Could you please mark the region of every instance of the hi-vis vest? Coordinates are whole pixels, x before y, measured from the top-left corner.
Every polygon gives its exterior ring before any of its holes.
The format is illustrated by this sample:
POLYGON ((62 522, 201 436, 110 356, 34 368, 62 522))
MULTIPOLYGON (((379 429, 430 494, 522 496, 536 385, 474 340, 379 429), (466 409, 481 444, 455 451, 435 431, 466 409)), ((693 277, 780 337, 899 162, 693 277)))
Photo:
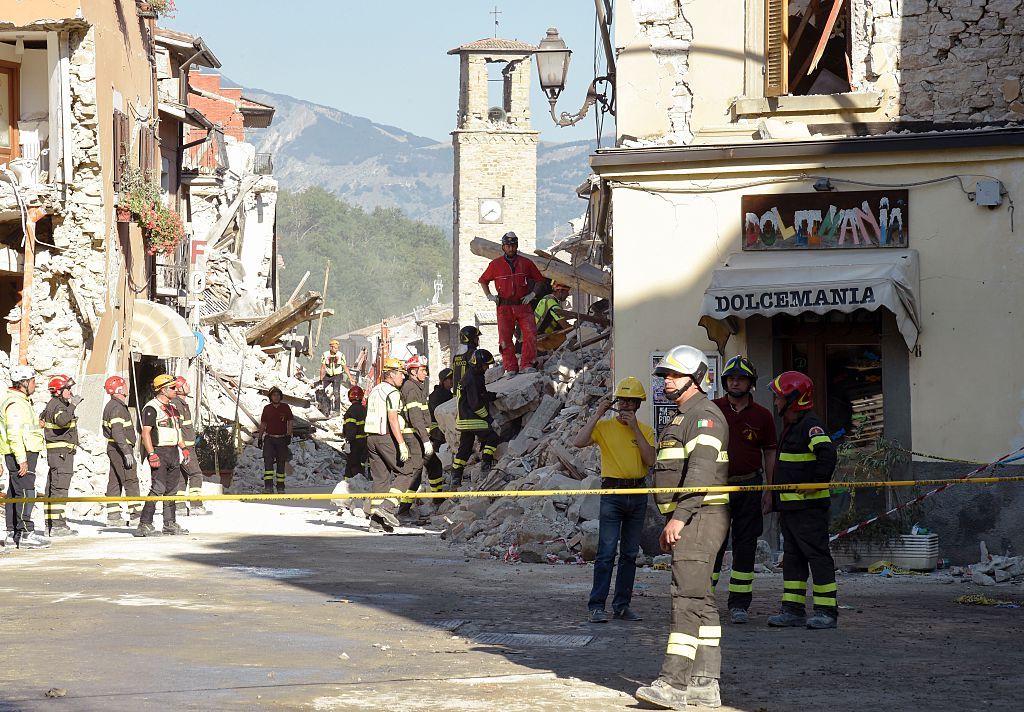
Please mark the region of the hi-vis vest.
POLYGON ((155 435, 152 439, 154 447, 167 447, 176 446, 179 441, 179 432, 178 417, 168 412, 176 413, 173 404, 162 404, 158 399, 154 398, 146 404, 146 408, 153 407, 157 414, 155 435))
POLYGON ((340 352, 333 354, 329 351, 323 353, 322 362, 325 368, 324 374, 330 377, 344 373, 344 368, 346 361, 344 354, 340 352))
POLYGON ((539 300, 535 309, 535 318, 537 326, 537 334, 543 335, 557 331, 559 327, 559 322, 553 309, 557 309, 560 305, 557 299, 550 295, 546 295, 539 300))
POLYGON ((45 448, 44 436, 28 396, 15 389, 9 389, 0 404, 0 454, 13 454, 19 463, 26 461, 26 452, 42 452, 45 448))
POLYGON ((389 410, 397 411, 399 415, 399 424, 401 429, 405 427, 404 418, 401 417, 401 399, 399 390, 389 383, 383 382, 372 388, 367 400, 367 410, 364 429, 367 434, 385 435, 389 433, 387 414, 389 410))

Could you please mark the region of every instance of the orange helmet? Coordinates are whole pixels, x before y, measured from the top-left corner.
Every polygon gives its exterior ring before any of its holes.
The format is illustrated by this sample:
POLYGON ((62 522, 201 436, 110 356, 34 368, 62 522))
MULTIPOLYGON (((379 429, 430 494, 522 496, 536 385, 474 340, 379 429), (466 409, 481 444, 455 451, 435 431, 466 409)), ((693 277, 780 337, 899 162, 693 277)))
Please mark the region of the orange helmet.
POLYGON ((786 371, 777 376, 770 384, 770 389, 777 395, 786 398, 787 404, 783 411, 790 410, 795 412, 811 410, 813 406, 813 398, 814 392, 813 381, 806 375, 797 371, 786 371))
POLYGON ((66 388, 70 388, 74 383, 73 379, 69 376, 61 374, 57 374, 51 378, 48 383, 48 389, 51 394, 56 394, 66 388))
POLYGON ((362 401, 364 397, 364 391, 359 385, 353 385, 348 391, 348 398, 350 402, 354 403, 362 401))
POLYGON ((104 390, 109 395, 128 395, 128 385, 125 379, 119 376, 112 376, 107 378, 104 384, 104 390))

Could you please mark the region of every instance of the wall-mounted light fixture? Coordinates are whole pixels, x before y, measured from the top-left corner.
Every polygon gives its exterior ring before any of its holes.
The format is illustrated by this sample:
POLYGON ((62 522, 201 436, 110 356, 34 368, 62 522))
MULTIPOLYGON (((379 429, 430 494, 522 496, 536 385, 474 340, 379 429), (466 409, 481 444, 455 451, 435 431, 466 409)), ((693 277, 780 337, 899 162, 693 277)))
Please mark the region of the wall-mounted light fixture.
POLYGON ((551 27, 539 44, 536 56, 538 75, 541 87, 548 99, 552 119, 560 127, 572 126, 584 118, 591 107, 596 103, 600 105, 602 112, 615 114, 613 94, 614 90, 613 69, 605 76, 596 77, 591 83, 584 103, 580 110, 574 114, 565 111, 556 116, 555 105, 566 84, 571 55, 571 51, 559 35, 557 28, 551 27), (598 91, 598 84, 606 85, 605 91, 598 91))

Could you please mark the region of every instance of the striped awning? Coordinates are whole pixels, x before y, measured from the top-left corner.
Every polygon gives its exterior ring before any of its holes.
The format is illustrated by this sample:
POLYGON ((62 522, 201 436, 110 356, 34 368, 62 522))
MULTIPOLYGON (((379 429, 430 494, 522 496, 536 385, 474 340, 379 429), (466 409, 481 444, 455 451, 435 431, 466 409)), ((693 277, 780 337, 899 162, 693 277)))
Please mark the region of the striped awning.
POLYGON ((197 356, 197 340, 195 334, 185 319, 169 306, 146 300, 136 299, 134 303, 134 313, 131 331, 131 352, 163 358, 191 358, 197 356))

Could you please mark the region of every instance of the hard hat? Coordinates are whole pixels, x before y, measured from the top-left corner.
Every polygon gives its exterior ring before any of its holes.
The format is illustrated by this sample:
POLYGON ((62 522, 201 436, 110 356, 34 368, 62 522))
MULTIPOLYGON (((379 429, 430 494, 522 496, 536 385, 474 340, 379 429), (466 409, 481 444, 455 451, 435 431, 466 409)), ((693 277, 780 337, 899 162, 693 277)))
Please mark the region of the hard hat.
POLYGON ((454 371, 450 368, 445 368, 440 371, 438 377, 440 383, 450 378, 454 378, 454 371))
POLYGON ((36 376, 33 368, 27 365, 16 365, 10 369, 10 376, 12 383, 16 384, 33 379, 36 376))
POLYGON ((786 398, 787 402, 780 415, 788 409, 796 412, 809 410, 813 408, 813 401, 814 389, 813 382, 807 375, 797 371, 786 371, 774 378, 769 386, 773 393, 786 398))
POLYGON ((615 398, 623 398, 638 399, 642 401, 646 400, 647 396, 646 392, 641 382, 635 377, 630 376, 622 379, 617 385, 613 394, 615 398))
POLYGON ((357 385, 353 385, 348 391, 347 395, 350 402, 355 403, 363 400, 365 394, 362 388, 357 385))
POLYGON ((175 379, 176 384, 179 388, 183 387, 187 387, 188 383, 184 376, 179 375, 175 379))
POLYGON ((571 290, 571 287, 567 284, 557 281, 553 281, 551 285, 553 291, 558 290, 571 290))
POLYGON ((459 333, 459 339, 461 344, 468 344, 472 343, 475 344, 479 342, 480 332, 475 326, 464 326, 459 333))
POLYGON ((502 236, 501 243, 503 245, 518 245, 519 239, 515 232, 509 231, 502 236))
POLYGON ((405 366, 400 359, 390 357, 383 360, 382 371, 384 373, 391 371, 405 372, 405 366))
POLYGON ((104 390, 109 395, 128 395, 128 385, 125 379, 119 376, 110 376, 104 383, 104 390))
POLYGON ((154 378, 152 384, 154 391, 158 392, 167 386, 176 385, 176 378, 167 374, 160 374, 154 378))
POLYGON ((70 388, 74 383, 73 379, 69 376, 61 374, 52 376, 48 383, 48 389, 51 394, 55 394, 66 388, 70 388))
POLYGON ((339 345, 340 347, 340 341, 337 339, 330 339, 329 344, 330 345, 339 345))
POLYGON ((654 371, 655 376, 665 376, 672 372, 692 376, 695 383, 700 387, 709 368, 709 364, 703 352, 689 345, 680 345, 674 347, 667 352, 658 363, 654 371))
POLYGON ((283 391, 277 386, 273 386, 267 391, 268 398, 272 398, 275 393, 283 397, 283 391))
POLYGON ((749 378, 752 386, 756 384, 757 376, 756 370, 751 362, 743 356, 733 356, 726 364, 721 374, 720 379, 723 389, 726 389, 726 380, 728 376, 740 376, 749 378))
POLYGON ((407 370, 411 371, 418 368, 428 366, 428 360, 426 356, 415 355, 411 357, 404 363, 407 370))
POLYGON ((491 352, 481 348, 474 351, 469 360, 470 365, 477 367, 483 366, 484 367, 492 365, 494 362, 494 358, 491 352))

